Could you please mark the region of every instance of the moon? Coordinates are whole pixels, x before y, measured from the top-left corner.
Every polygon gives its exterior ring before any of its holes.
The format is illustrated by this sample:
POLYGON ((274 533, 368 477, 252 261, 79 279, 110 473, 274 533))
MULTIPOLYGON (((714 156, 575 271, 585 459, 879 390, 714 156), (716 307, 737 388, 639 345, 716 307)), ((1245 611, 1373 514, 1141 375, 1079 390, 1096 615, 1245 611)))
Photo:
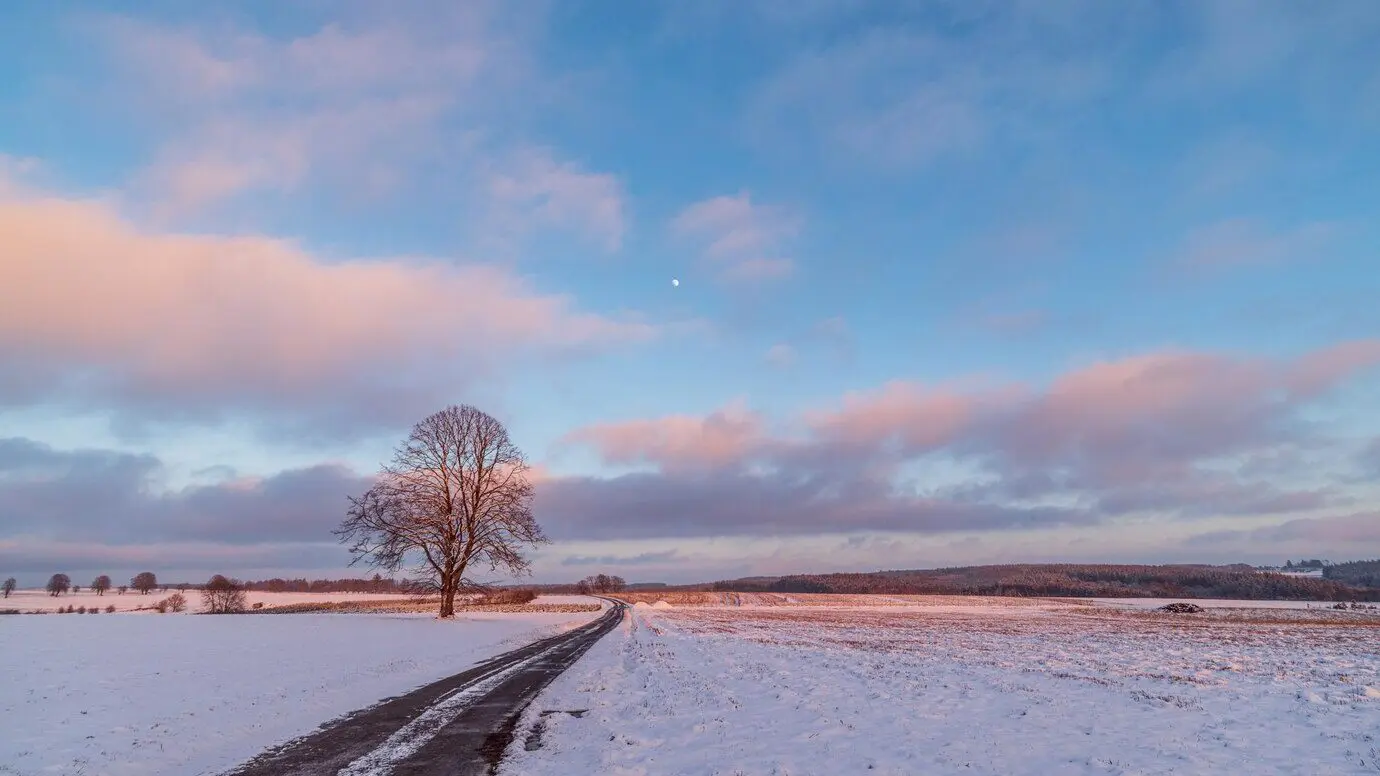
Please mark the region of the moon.
POLYGON ((671 282, 672 286, 674 287, 678 287, 680 283, 678 279, 674 278, 673 278, 671 282))

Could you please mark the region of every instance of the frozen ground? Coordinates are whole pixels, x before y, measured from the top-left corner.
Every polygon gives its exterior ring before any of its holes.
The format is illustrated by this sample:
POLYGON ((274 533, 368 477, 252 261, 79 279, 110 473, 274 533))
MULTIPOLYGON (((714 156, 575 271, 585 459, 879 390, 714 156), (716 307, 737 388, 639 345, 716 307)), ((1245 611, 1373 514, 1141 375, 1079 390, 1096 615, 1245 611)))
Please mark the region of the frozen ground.
POLYGON ((1380 765, 1380 617, 1358 615, 1334 619, 1280 621, 1275 610, 1258 610, 1259 620, 1164 615, 1044 601, 949 598, 927 606, 719 606, 635 607, 628 620, 553 684, 529 711, 502 772, 506 774, 985 774, 1377 774, 1380 765), (581 716, 539 712, 586 710, 581 716))
MULTIPOLYGON (((17 609, 26 614, 33 611, 52 611, 69 606, 105 609, 113 605, 118 613, 158 614, 149 607, 178 591, 171 588, 166 594, 159 589, 144 595, 131 591, 122 595, 113 590, 100 595, 84 587, 81 593, 52 596, 42 590, 17 590, 7 599, 0 599, 0 609, 17 609), (143 611, 134 612, 142 607, 143 611)), ((394 600, 406 601, 412 597, 395 594, 343 593, 292 593, 248 592, 245 597, 248 605, 261 602, 268 606, 275 606, 301 603, 335 601, 394 600)), ((194 590, 183 592, 188 604, 188 612, 199 611, 202 603, 201 592, 194 590)))
POLYGON ((1335 602, 1301 601, 1275 601, 1216 599, 1175 598, 1095 598, 1087 600, 1099 605, 1124 608, 1153 609, 1178 601, 1189 602, 1207 608, 1281 609, 1327 609, 1333 606, 1335 602))
POLYGON ((254 756, 267 747, 308 732, 332 718, 458 672, 491 655, 590 621, 597 613, 572 614, 470 614, 445 623, 427 615, 319 614, 264 616, 11 616, 0 619, 0 653, 6 657, 0 688, 0 775, 147 776, 215 773, 254 756))

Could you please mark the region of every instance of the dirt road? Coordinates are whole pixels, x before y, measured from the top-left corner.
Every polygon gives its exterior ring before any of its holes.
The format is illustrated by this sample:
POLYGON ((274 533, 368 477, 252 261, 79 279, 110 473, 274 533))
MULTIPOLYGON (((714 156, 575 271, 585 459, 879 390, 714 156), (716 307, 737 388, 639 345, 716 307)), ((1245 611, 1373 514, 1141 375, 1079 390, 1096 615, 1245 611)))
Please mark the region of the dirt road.
POLYGON ((512 737, 519 717, 535 696, 623 618, 624 606, 619 602, 586 626, 502 654, 459 674, 344 717, 311 734, 268 751, 225 774, 229 776, 461 776, 494 773, 512 737))

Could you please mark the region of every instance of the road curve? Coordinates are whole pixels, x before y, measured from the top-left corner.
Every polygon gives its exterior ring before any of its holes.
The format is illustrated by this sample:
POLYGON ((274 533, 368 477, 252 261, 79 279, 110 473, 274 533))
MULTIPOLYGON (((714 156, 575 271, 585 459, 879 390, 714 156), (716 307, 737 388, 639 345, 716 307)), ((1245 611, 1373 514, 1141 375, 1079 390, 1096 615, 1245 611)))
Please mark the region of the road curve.
POLYGON ((223 774, 227 776, 459 776, 495 773, 523 712, 536 695, 622 620, 626 606, 610 599, 611 607, 595 621, 563 634, 538 641, 487 660, 466 671, 345 716, 308 735, 270 750, 223 774))

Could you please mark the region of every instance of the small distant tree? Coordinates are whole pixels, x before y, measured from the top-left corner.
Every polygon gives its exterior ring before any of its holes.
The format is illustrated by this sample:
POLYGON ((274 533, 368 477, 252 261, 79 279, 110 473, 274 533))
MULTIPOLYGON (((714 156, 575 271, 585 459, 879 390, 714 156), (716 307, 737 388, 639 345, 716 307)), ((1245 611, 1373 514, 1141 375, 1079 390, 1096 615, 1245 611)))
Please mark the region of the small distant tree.
POLYGON ((589 576, 577 583, 577 592, 582 594, 599 593, 611 593, 623 591, 626 587, 626 581, 620 576, 601 574, 589 576))
POLYGON ((359 497, 351 497, 346 519, 336 534, 351 545, 352 563, 364 561, 375 567, 395 571, 415 558, 419 575, 441 595, 439 618, 454 617, 456 593, 475 584, 465 574, 477 565, 516 574, 527 573, 530 565, 521 548, 549 542, 530 510, 535 491, 528 477, 530 466, 500 421, 470 405, 448 407, 418 422, 381 471, 375 485, 359 497))
POLYGON ((157 582, 156 575, 152 572, 145 571, 138 574, 132 578, 130 586, 142 594, 147 594, 157 586, 157 582))
POLYGON ((206 612, 214 614, 240 613, 246 610, 245 593, 239 582, 217 574, 207 582, 202 591, 203 607, 206 612))
POLYGON ((103 596, 106 591, 111 588, 111 580, 109 576, 105 575, 100 575, 91 583, 91 588, 97 592, 98 596, 103 596))
POLYGON ((68 591, 71 586, 70 578, 65 574, 60 573, 52 575, 45 588, 51 596, 58 596, 68 591))
POLYGON ((71 589, 72 594, 76 594, 80 592, 81 588, 78 586, 74 585, 71 589))
POLYGON ((124 595, 128 589, 128 586, 124 585, 120 585, 117 589, 119 595, 124 595))
POLYGON ((4 598, 8 598, 17 586, 17 580, 12 577, 5 579, 3 586, 3 594, 4 598))

